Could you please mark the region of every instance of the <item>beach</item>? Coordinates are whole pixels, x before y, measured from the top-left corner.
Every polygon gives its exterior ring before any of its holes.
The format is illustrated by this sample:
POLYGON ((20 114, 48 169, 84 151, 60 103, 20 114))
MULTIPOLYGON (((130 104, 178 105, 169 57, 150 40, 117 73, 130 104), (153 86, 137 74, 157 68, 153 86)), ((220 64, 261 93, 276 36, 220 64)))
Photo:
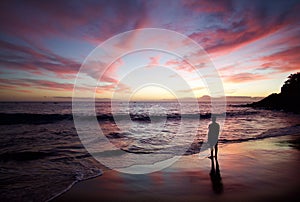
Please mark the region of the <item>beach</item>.
MULTIPOLYGON (((219 201, 272 200, 283 201, 293 199, 297 196, 296 188, 299 187, 298 172, 300 167, 299 156, 299 149, 300 119, 299 114, 268 110, 254 109, 247 107, 240 107, 238 103, 231 103, 227 104, 226 120, 219 138, 219 153, 218 157, 219 173, 217 169, 217 162, 214 162, 215 171, 211 169, 212 163, 208 157, 208 151, 203 151, 199 154, 201 143, 205 143, 211 114, 206 110, 210 103, 200 103, 203 110, 199 115, 187 102, 185 106, 189 111, 180 114, 175 103, 141 103, 132 103, 130 114, 131 119, 127 121, 121 113, 117 114, 121 121, 118 126, 133 126, 127 130, 118 130, 109 109, 109 103, 96 103, 97 119, 106 138, 123 152, 104 150, 96 153, 106 161, 113 164, 122 163, 133 163, 136 158, 140 158, 136 165, 146 165, 158 162, 157 157, 164 159, 183 155, 179 160, 169 167, 154 173, 139 175, 122 174, 103 166, 87 150, 86 146, 81 140, 72 118, 71 103, 1 103, 0 117, 3 120, 0 125, 1 135, 0 161, 1 161, 0 179, 2 187, 0 197, 1 201, 146 201, 155 200, 164 201, 219 201), (148 112, 159 107, 167 108, 166 114, 156 114, 149 116, 148 112), (192 135, 195 128, 197 133, 194 137, 192 135), (157 120, 165 119, 165 123, 157 120), (183 121, 181 117, 188 118, 183 121), (186 152, 180 153, 184 148, 186 152), (181 126, 181 132, 177 130, 181 126)), ((108 144, 100 138, 93 142, 96 146, 108 144)), ((84 125, 83 131, 94 133, 88 124, 84 125)), ((83 117, 84 123, 88 123, 91 116, 88 114, 83 117)))
POLYGON ((69 201, 299 201, 298 189, 300 185, 299 175, 300 163, 300 134, 267 138, 259 140, 228 144, 224 144, 219 147, 218 161, 220 173, 220 178, 211 175, 211 160, 198 154, 183 157, 170 167, 160 171, 149 174, 141 175, 134 175, 124 174, 108 169, 103 170, 103 175, 95 178, 77 183, 70 190, 53 200, 54 202, 69 201))

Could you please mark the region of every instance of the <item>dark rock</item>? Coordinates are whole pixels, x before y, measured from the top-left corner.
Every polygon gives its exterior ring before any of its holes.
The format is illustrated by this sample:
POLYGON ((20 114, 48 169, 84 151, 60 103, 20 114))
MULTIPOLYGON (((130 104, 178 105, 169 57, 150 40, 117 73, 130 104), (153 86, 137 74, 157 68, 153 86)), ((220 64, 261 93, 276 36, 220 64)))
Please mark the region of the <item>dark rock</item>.
POLYGON ((288 79, 281 88, 281 92, 278 94, 274 93, 265 98, 260 101, 256 102, 246 105, 247 106, 259 108, 269 109, 282 110, 291 112, 300 113, 300 72, 299 72, 295 74, 291 74, 288 78, 288 79))

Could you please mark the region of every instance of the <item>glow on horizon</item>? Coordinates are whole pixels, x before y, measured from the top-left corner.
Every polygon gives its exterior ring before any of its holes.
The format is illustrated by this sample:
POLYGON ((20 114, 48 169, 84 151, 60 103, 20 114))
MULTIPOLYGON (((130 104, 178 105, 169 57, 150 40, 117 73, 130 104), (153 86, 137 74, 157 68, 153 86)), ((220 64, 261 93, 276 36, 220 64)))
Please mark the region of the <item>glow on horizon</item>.
POLYGON ((165 89, 157 86, 148 86, 140 89, 131 96, 131 100, 129 101, 144 101, 142 100, 150 101, 161 100, 163 97, 163 99, 176 100, 177 98, 172 93, 165 89))

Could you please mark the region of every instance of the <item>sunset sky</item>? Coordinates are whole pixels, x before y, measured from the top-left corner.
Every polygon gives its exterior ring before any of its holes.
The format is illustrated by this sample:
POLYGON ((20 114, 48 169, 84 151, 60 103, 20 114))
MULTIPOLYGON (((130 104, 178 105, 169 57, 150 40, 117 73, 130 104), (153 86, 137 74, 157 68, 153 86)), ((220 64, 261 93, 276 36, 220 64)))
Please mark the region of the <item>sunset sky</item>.
MULTIPOLYGON (((160 28, 172 30, 190 37, 206 50, 219 73, 224 85, 224 90, 227 96, 266 96, 271 93, 280 91, 280 87, 286 79, 289 74, 300 71, 300 2, 287 0, 275 1, 226 1, 123 1, 1 1, 0 24, 0 101, 58 100, 71 97, 77 73, 85 59, 97 46, 109 38, 126 31, 142 28, 160 28)), ((193 74, 180 63, 167 55, 153 51, 147 51, 119 59, 112 65, 102 86, 97 92, 96 98, 109 98, 115 90, 125 93, 131 86, 120 81, 125 71, 136 66, 146 64, 150 66, 168 65, 186 75, 192 90, 198 97, 209 93, 202 82, 193 82, 193 74)), ((172 97, 169 92, 165 92, 157 87, 146 87, 141 91, 137 92, 136 96, 141 99, 156 98, 168 98, 172 97)), ((178 88, 179 95, 185 98, 185 89, 178 88)), ((135 41, 124 41, 124 46, 135 41)), ((88 75, 92 79, 96 79, 92 75, 88 75)))

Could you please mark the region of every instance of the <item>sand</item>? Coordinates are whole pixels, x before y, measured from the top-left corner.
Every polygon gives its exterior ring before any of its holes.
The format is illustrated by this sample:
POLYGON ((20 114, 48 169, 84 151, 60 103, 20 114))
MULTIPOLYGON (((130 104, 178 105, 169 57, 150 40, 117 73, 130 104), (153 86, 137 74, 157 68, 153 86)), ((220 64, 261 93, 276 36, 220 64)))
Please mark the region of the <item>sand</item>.
MULTIPOLYGON (((219 153, 218 162, 220 172, 211 172, 212 164, 211 160, 207 158, 201 158, 197 155, 185 156, 170 167, 158 172, 145 175, 134 175, 124 174, 111 170, 105 170, 102 176, 85 181, 80 182, 73 186, 69 191, 53 200, 57 202, 62 201, 299 201, 299 187, 300 155, 299 144, 300 134, 239 143, 227 144, 219 146, 219 153)), ((216 161, 213 166, 216 168, 216 161)))

